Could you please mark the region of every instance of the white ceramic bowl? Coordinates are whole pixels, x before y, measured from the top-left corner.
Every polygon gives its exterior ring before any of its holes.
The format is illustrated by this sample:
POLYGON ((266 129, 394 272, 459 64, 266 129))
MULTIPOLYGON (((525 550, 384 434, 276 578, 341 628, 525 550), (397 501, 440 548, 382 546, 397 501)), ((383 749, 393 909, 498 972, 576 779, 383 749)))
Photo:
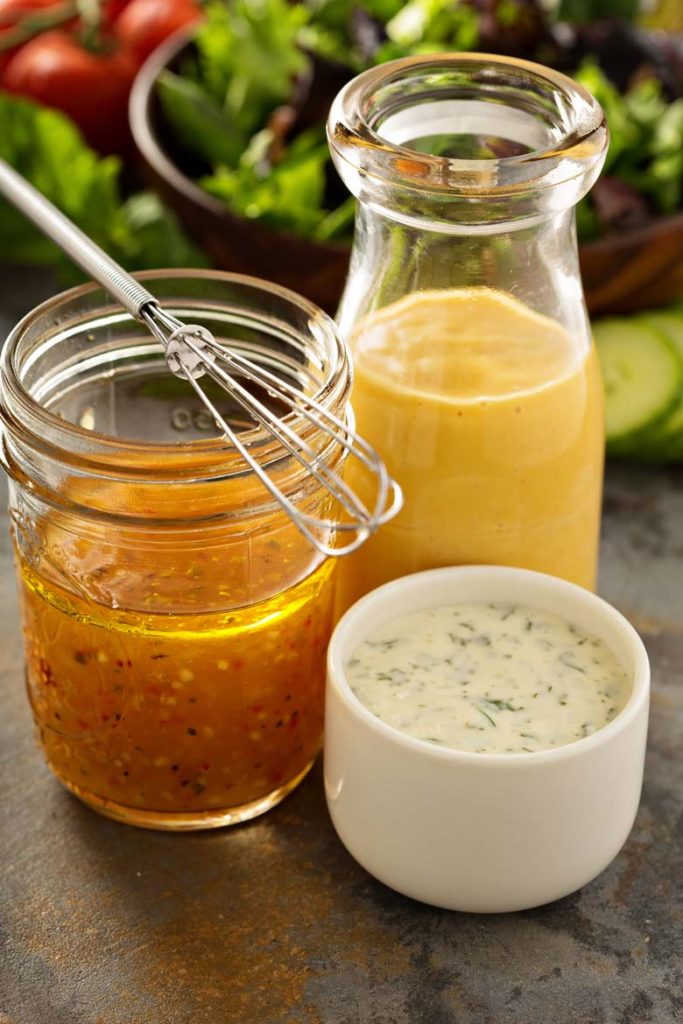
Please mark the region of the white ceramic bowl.
POLYGON ((604 601, 584 589, 551 576, 513 568, 474 566, 438 569, 405 577, 375 590, 353 606, 338 623, 329 648, 324 763, 326 798, 335 830, 352 856, 376 878, 407 896, 444 908, 483 913, 521 910, 541 905, 575 891, 599 874, 617 854, 631 830, 641 793, 649 703, 649 662, 641 639, 624 617, 604 601), (632 678, 632 693, 624 708, 611 723, 588 737, 562 747, 528 754, 479 754, 440 748, 406 735, 378 719, 351 692, 343 668, 356 646, 382 625, 419 609, 454 603, 501 601, 522 604, 557 614, 600 638, 614 653, 632 678))

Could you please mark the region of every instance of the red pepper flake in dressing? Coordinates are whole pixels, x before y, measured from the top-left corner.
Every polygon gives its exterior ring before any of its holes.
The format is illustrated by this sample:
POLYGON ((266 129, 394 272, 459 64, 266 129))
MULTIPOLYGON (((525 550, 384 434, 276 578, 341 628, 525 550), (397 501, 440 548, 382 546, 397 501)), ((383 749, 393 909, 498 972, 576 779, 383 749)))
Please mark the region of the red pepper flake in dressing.
MULTIPOLYGON (((247 806, 300 774, 313 761, 320 744, 325 667, 323 648, 312 654, 313 641, 322 636, 324 645, 330 632, 333 580, 331 559, 284 593, 276 593, 281 565, 265 570, 257 540, 249 562, 248 593, 243 593, 245 560, 239 552, 192 553, 193 561, 202 562, 200 576, 181 588, 189 563, 182 545, 160 563, 157 548, 119 543, 115 529, 103 533, 100 546, 96 530, 59 554, 65 575, 77 576, 86 565, 93 577, 121 582, 123 599, 115 609, 69 595, 70 609, 66 615, 61 592, 52 600, 49 580, 37 579, 31 567, 22 566, 27 632, 32 649, 29 661, 29 681, 39 722, 53 725, 41 733, 52 767, 61 778, 88 791, 94 803, 110 801, 125 819, 135 820, 137 808, 162 814, 211 813, 247 806), (239 607, 229 614, 208 611, 220 586, 239 607), (274 595, 252 605, 248 599, 260 588, 274 595), (177 600, 188 605, 182 615, 172 611, 177 600), (307 716, 292 715, 293 707, 307 709, 307 716)), ((130 509, 139 511, 139 501, 132 492, 130 509)))

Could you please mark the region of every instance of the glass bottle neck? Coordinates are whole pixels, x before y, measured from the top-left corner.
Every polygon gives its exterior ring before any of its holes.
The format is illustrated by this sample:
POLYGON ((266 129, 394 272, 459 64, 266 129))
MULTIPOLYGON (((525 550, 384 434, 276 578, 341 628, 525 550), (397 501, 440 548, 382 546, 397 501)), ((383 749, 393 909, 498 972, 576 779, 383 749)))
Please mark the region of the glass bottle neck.
POLYGON ((573 209, 565 210, 522 227, 513 224, 499 225, 497 232, 460 234, 445 233, 398 222, 367 205, 359 204, 350 272, 337 319, 343 335, 350 337, 355 324, 365 316, 413 292, 437 289, 487 288, 503 291, 559 323, 577 338, 588 337, 588 324, 581 286, 573 209))

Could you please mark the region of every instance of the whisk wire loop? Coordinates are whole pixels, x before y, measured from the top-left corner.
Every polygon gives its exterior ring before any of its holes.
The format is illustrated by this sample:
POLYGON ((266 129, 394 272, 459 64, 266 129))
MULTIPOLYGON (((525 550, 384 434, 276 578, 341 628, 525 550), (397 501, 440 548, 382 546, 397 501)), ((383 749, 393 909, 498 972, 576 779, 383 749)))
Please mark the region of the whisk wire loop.
POLYGON ((325 555, 331 556, 350 552, 360 546, 369 535, 369 531, 359 531, 357 538, 344 549, 333 547, 312 531, 302 517, 300 511, 288 497, 275 485, 261 465, 249 452, 209 398, 202 390, 193 376, 188 375, 187 379, 205 406, 212 414, 217 424, 225 436, 235 447, 275 500, 295 524, 299 530, 314 547, 325 555))
POLYGON ((198 325, 186 325, 154 303, 148 303, 141 312, 141 317, 164 348, 169 369, 176 375, 188 381, 224 436, 230 441, 270 494, 314 547, 327 556, 347 555, 359 548, 378 527, 396 514, 403 503, 400 488, 390 477, 376 450, 346 423, 325 408, 316 400, 241 354, 218 343, 206 329, 198 325), (312 515, 298 506, 285 495, 218 410, 198 381, 205 374, 222 385, 255 422, 266 429, 299 464, 321 485, 344 512, 346 518, 312 515), (325 436, 341 447, 348 457, 356 458, 375 479, 375 497, 372 511, 346 482, 306 440, 240 383, 234 374, 258 385, 275 400, 303 417, 325 436), (354 534, 346 543, 338 543, 338 534, 354 534), (331 533, 334 537, 332 545, 328 541, 331 533))
MULTIPOLYGON (((233 377, 214 364, 207 372, 215 380, 224 384, 241 405, 263 426, 276 436, 285 449, 324 486, 328 486, 333 497, 340 502, 347 512, 352 515, 371 516, 370 512, 344 482, 342 478, 337 476, 327 465, 322 457, 303 439, 296 434, 286 423, 281 421, 270 409, 253 396, 233 377)), ((189 346, 194 350, 196 346, 188 339, 189 346)))

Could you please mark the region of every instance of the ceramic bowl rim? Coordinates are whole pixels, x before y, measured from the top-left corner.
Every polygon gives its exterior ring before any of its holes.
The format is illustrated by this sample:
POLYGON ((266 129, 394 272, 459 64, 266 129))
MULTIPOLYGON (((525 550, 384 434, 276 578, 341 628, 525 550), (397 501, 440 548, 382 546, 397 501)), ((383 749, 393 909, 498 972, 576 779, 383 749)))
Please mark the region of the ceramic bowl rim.
MULTIPOLYGON (((401 577, 375 589, 351 606, 337 623, 328 647, 327 664, 327 685, 332 687, 348 711, 367 729, 405 752, 407 756, 420 756, 426 759, 470 768, 523 769, 579 758, 604 745, 626 729, 647 707, 650 688, 650 664, 645 645, 637 632, 625 616, 605 600, 577 585, 551 575, 530 570, 491 565, 472 565, 437 568, 401 577), (582 602, 598 617, 611 622, 624 636, 624 649, 616 655, 632 670, 632 690, 627 702, 613 720, 592 734, 562 746, 533 752, 490 754, 441 747, 408 735, 378 718, 352 692, 345 675, 344 659, 356 643, 352 638, 359 624, 371 622, 375 610, 397 594, 406 597, 420 593, 436 581, 450 578, 456 583, 490 579, 494 601, 496 579, 516 580, 520 587, 520 602, 544 610, 536 595, 544 589, 548 593, 553 591, 582 602), (525 602, 527 590, 532 598, 525 602)), ((457 600, 467 601, 466 595, 459 593, 457 600)), ((434 608, 444 603, 437 601, 434 608)))

